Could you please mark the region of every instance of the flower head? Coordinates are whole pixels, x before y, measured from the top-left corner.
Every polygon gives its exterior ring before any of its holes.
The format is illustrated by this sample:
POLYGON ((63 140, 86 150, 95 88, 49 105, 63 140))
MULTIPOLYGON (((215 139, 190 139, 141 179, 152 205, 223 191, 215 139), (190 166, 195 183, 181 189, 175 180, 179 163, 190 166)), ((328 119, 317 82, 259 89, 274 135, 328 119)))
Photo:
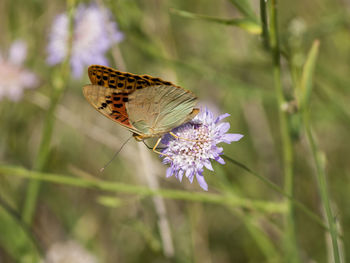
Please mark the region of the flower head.
POLYGON ((89 252, 77 242, 72 240, 60 243, 54 243, 49 249, 43 262, 41 263, 59 263, 63 262, 72 263, 96 263, 97 261, 96 257, 89 252))
POLYGON ((167 170, 166 175, 168 178, 174 174, 177 179, 181 182, 184 175, 188 178, 188 180, 192 183, 195 176, 199 184, 204 190, 208 191, 208 186, 202 173, 204 167, 213 171, 211 160, 215 160, 221 164, 225 164, 224 160, 219 156, 223 154, 223 148, 216 145, 222 142, 230 144, 233 141, 239 141, 244 135, 238 134, 225 133, 230 129, 230 123, 220 121, 231 115, 227 113, 214 118, 213 113, 206 108, 201 110, 197 116, 193 120, 174 129, 171 131, 179 138, 175 138, 172 134, 166 134, 161 141, 167 148, 163 150, 164 156, 163 163, 171 165, 167 170))
POLYGON ((73 72, 73 76, 77 78, 81 76, 85 66, 92 64, 99 64, 108 65, 105 53, 110 49, 113 44, 118 43, 123 40, 123 33, 118 30, 117 23, 112 21, 111 14, 109 10, 105 8, 101 8, 93 4, 86 6, 84 4, 80 4, 74 14, 72 43, 69 42, 69 21, 67 13, 59 14, 54 21, 49 38, 49 43, 47 48, 48 54, 47 62, 51 65, 54 65, 62 62, 66 57, 69 49, 69 45, 71 44, 70 64, 73 72))
POLYGON ((21 41, 15 41, 11 46, 8 53, 8 56, 6 57, 0 53, 0 100, 5 97, 13 101, 19 101, 23 94, 23 90, 27 88, 32 88, 38 83, 37 78, 35 74, 22 67, 22 65, 26 57, 27 51, 27 47, 25 43, 21 41))

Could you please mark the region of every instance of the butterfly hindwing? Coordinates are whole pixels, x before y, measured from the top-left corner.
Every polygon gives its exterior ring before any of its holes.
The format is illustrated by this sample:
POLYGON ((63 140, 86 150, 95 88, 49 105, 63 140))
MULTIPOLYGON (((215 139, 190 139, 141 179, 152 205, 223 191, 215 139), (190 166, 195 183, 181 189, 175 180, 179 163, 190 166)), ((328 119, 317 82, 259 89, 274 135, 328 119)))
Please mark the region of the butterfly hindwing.
POLYGON ((157 136, 165 133, 176 127, 177 127, 193 118, 199 111, 193 107, 197 104, 197 97, 192 93, 179 87, 162 85, 157 85, 155 86, 150 86, 140 90, 137 90, 129 95, 129 99, 126 104, 126 108, 129 116, 130 123, 145 136, 157 136))

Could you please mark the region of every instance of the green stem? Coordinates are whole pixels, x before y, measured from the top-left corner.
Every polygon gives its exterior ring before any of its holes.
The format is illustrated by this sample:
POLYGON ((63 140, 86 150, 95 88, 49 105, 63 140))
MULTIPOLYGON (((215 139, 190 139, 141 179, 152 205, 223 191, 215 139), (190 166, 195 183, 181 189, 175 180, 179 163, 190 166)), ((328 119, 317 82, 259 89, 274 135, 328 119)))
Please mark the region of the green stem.
POLYGON ((265 0, 260 0, 260 15, 262 27, 262 38, 263 40, 264 46, 268 51, 270 48, 269 33, 268 29, 267 12, 266 3, 268 2, 265 0))
POLYGON ((326 175, 324 167, 324 163, 322 160, 322 152, 318 148, 309 123, 309 119, 307 110, 304 110, 303 119, 307 137, 310 144, 313 157, 315 162, 317 173, 317 178, 319 186, 320 192, 321 197, 324 209, 326 214, 332 241, 334 261, 336 263, 341 263, 340 258, 338 242, 337 236, 338 236, 335 219, 334 218, 330 204, 330 200, 328 194, 326 175))
MULTIPOLYGON (((61 66, 59 74, 54 74, 54 77, 52 78, 53 92, 51 98, 50 105, 45 118, 41 142, 39 148, 37 157, 34 164, 33 169, 37 171, 43 171, 47 162, 50 150, 50 146, 52 134, 54 128, 55 118, 55 111, 60 100, 65 90, 65 83, 68 78, 69 63, 70 49, 67 55, 64 61, 61 66)), ((31 225, 32 220, 36 209, 36 205, 40 189, 40 181, 36 180, 32 180, 29 184, 27 190, 22 213, 22 219, 27 225, 31 225)), ((72 24, 74 9, 74 0, 66 0, 69 7, 69 32, 71 36, 72 30, 73 22, 72 24)), ((71 43, 68 43, 69 49, 71 48, 71 43)))
MULTIPOLYGON (((278 32, 277 0, 271 0, 270 17, 270 23, 271 21, 270 30, 273 65, 274 82, 278 106, 279 120, 283 152, 283 164, 285 180, 285 191, 289 196, 293 197, 293 153, 292 142, 289 130, 289 126, 287 113, 283 109, 283 107, 286 103, 281 82, 280 46, 278 32)), ((298 256, 294 220, 294 211, 293 202, 289 199, 288 210, 286 221, 286 232, 285 241, 287 256, 290 262, 299 262, 298 256)))
MULTIPOLYGON (((58 103, 60 97, 60 93, 56 90, 52 98, 46 117, 44 124, 42 137, 39 149, 37 158, 34 164, 34 170, 43 171, 49 154, 50 149, 50 145, 54 123, 55 118, 54 117, 55 110, 58 103)), ((25 223, 29 225, 31 224, 33 215, 35 211, 36 203, 38 197, 40 186, 40 181, 34 180, 29 183, 27 190, 26 197, 23 209, 22 215, 22 219, 25 223)))

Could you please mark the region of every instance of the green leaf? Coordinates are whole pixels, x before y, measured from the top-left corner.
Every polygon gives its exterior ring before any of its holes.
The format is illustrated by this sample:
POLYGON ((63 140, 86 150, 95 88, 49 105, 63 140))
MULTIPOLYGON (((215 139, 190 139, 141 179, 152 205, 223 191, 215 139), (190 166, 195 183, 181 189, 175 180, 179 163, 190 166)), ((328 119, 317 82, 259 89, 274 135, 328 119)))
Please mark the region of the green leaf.
POLYGON ((29 230, 26 231, 25 226, 21 225, 20 221, 15 219, 4 207, 0 206, 0 246, 14 259, 18 262, 22 262, 29 263, 39 262, 39 253, 36 246, 35 246, 33 238, 29 232, 29 230))
POLYGON ((255 34, 259 34, 262 32, 261 25, 257 22, 250 18, 228 19, 221 18, 204 15, 191 13, 186 11, 172 9, 171 12, 177 15, 193 19, 198 19, 216 23, 227 25, 231 25, 236 26, 250 33, 255 34))
POLYGON ((122 205, 122 201, 121 199, 114 196, 99 196, 96 201, 100 204, 106 206, 106 207, 110 207, 114 208, 118 207, 122 205))
POLYGON ((313 75, 316 63, 317 55, 318 57, 319 44, 319 40, 315 40, 307 56, 307 58, 305 64, 304 63, 301 79, 301 83, 298 90, 297 91, 298 102, 301 108, 302 109, 306 109, 306 108, 309 104, 312 88, 313 75))
POLYGON ((248 17, 253 20, 257 21, 257 18, 249 2, 250 1, 244 0, 230 0, 230 1, 241 13, 247 17, 248 17))

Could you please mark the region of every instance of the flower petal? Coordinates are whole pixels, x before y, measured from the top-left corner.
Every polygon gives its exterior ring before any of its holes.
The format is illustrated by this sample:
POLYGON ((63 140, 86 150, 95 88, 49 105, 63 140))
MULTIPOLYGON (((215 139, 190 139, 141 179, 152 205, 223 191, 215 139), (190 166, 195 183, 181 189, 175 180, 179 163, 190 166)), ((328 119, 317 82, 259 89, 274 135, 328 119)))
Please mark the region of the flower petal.
POLYGON ((169 167, 166 172, 166 178, 171 177, 173 173, 173 168, 171 167, 169 167))
POLYGON ((204 166, 209 170, 214 171, 213 167, 212 166, 210 161, 206 161, 208 162, 204 162, 204 166))
POLYGON ((178 179, 181 183, 184 173, 184 171, 182 170, 180 170, 177 176, 178 176, 178 179))
POLYGON ((225 164, 225 163, 224 159, 223 159, 219 156, 215 158, 216 161, 223 165, 225 164))
POLYGON ((226 114, 223 114, 218 117, 217 118, 215 121, 215 123, 217 123, 221 121, 221 120, 230 116, 230 114, 228 113, 224 113, 226 114))
POLYGON ((192 183, 194 178, 194 174, 192 172, 188 177, 189 180, 192 185, 192 183))
POLYGON ((222 141, 229 144, 233 141, 238 141, 245 135, 237 134, 224 134, 222 137, 222 141))
POLYGON ((208 191, 208 186, 205 180, 203 175, 199 174, 196 175, 197 181, 198 183, 203 190, 208 191))
POLYGON ((222 134, 226 133, 229 129, 230 128, 230 124, 227 122, 222 122, 224 123, 220 123, 216 128, 216 130, 220 132, 220 134, 222 134))

